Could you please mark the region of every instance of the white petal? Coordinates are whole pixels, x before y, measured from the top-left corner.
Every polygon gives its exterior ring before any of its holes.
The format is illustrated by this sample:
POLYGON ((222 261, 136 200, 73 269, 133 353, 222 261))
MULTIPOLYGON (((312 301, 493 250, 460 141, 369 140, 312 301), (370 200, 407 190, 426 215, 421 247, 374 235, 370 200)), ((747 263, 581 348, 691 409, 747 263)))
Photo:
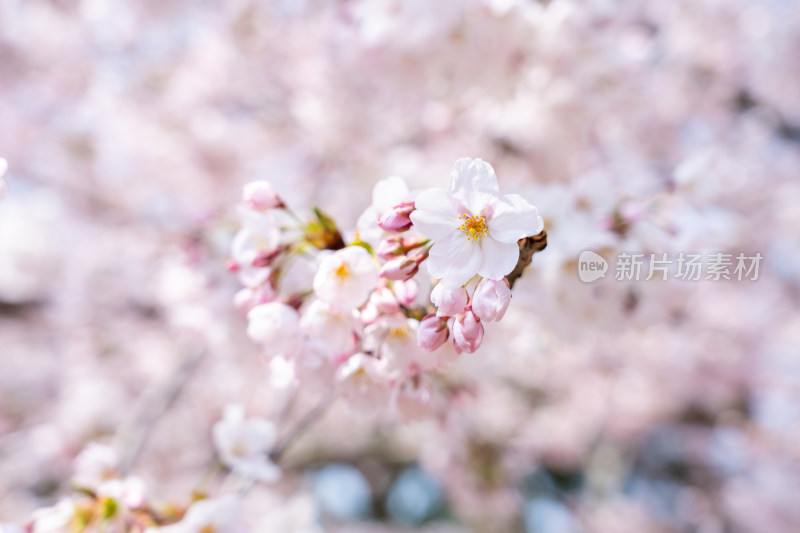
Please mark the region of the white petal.
POLYGON ((428 268, 431 275, 440 279, 444 286, 451 288, 460 286, 467 282, 477 273, 482 261, 482 254, 480 246, 476 242, 467 240, 463 234, 459 233, 455 238, 443 241, 438 241, 431 249, 428 261, 428 268))
POLYGON ((394 206, 408 199, 409 193, 409 189, 404 179, 397 176, 392 176, 378 182, 373 189, 372 200, 372 207, 377 211, 378 215, 383 214, 394 206))
POLYGON ((482 239, 481 245, 483 250, 483 262, 478 272, 482 277, 494 280, 498 280, 512 271, 518 262, 519 256, 519 248, 516 242, 510 243, 505 243, 497 241, 489 236, 482 239))
POLYGON ((421 192, 415 200, 415 209, 410 216, 412 222, 419 233, 426 237, 435 241, 448 239, 452 237, 460 224, 457 213, 446 191, 441 188, 434 188, 421 192))
POLYGON ((485 207, 495 204, 499 196, 499 188, 496 176, 492 166, 480 159, 463 158, 456 161, 450 179, 448 190, 451 196, 459 200, 469 211, 473 215, 488 214, 483 212, 485 207))
POLYGON ((543 221, 536 208, 519 195, 510 194, 502 197, 501 201, 496 204, 493 216, 489 222, 489 235, 500 242, 515 243, 521 238, 538 234, 543 228, 543 221))

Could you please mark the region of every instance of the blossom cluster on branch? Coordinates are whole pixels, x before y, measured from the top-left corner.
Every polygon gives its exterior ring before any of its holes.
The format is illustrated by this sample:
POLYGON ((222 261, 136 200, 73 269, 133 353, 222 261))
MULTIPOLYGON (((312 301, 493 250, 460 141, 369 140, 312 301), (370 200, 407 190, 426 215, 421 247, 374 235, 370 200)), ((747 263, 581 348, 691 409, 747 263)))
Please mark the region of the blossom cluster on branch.
POLYGON ((521 258, 518 241, 543 231, 543 222, 536 208, 518 195, 501 195, 493 168, 483 160, 464 158, 456 161, 447 187, 411 192, 402 177, 390 177, 376 184, 372 204, 362 215, 351 239, 344 240, 341 229, 318 207, 308 222, 293 213, 268 182, 253 182, 243 188, 242 227, 233 241, 231 266, 244 286, 236 295, 236 305, 247 314, 249 336, 264 347, 274 372, 285 384, 334 383, 353 409, 361 413, 385 414, 393 404, 402 416, 421 416, 431 405, 438 373, 445 372, 460 352, 476 352, 484 339, 484 324, 503 318, 512 296, 507 278, 521 258))

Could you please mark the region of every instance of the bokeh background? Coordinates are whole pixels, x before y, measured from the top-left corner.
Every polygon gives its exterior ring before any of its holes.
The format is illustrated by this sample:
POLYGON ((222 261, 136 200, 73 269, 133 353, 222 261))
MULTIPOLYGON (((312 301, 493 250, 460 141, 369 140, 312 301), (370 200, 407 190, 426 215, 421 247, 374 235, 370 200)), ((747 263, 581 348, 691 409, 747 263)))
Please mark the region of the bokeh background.
POLYGON ((231 303, 239 284, 225 268, 242 184, 266 178, 299 213, 319 204, 345 228, 353 228, 378 179, 400 174, 414 187, 443 186, 457 157, 481 157, 495 166, 503 191, 524 194, 544 215, 550 243, 515 286, 512 307, 478 353, 463 358, 453 378, 459 389, 427 420, 374 422, 336 405, 286 452, 282 483, 249 492, 250 516, 273 524, 266 531, 443 531, 780 533, 800 530, 800 87, 800 5, 790 0, 550 0, 229 0, 0 0, 0 156, 9 160, 8 191, 0 203, 0 522, 20 522, 68 493, 73 459, 91 441, 110 443, 148 483, 149 498, 186 503, 214 454, 209 430, 229 401, 276 420, 314 405, 320 391, 302 391, 288 410, 286 397, 270 388, 267 368, 231 303), (577 256, 585 248, 603 253, 759 252, 764 256, 757 281, 578 281, 577 256))

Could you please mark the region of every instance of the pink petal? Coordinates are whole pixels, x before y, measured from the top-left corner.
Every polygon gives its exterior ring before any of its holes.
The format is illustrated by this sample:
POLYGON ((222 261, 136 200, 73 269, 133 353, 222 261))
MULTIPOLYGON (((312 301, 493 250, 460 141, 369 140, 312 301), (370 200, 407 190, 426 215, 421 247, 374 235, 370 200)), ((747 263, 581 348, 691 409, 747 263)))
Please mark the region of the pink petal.
POLYGON ((452 171, 448 188, 448 193, 465 207, 471 215, 490 214, 484 211, 487 207, 491 208, 498 200, 499 194, 499 188, 496 176, 492 166, 480 159, 461 158, 457 160, 452 171))
POLYGON ((500 242, 490 237, 484 237, 481 243, 483 251, 483 262, 478 272, 482 277, 494 280, 498 280, 512 271, 518 262, 519 256, 519 248, 516 242, 510 243, 506 243, 500 242))
POLYGON ((519 195, 510 194, 504 196, 495 206, 494 214, 489 222, 489 233, 495 240, 506 243, 516 243, 520 238, 538 234, 543 228, 543 221, 536 208, 519 195))
POLYGON ((424 191, 418 195, 415 201, 415 209, 410 215, 410 219, 419 233, 426 237, 436 241, 452 238, 457 231, 459 225, 458 214, 454 208, 446 191, 440 187, 424 191))
POLYGON ((476 242, 467 240, 465 235, 459 232, 454 238, 436 242, 432 248, 427 262, 429 272, 433 277, 440 278, 445 287, 453 288, 461 286, 472 278, 478 271, 482 262, 482 253, 481 248, 476 242))

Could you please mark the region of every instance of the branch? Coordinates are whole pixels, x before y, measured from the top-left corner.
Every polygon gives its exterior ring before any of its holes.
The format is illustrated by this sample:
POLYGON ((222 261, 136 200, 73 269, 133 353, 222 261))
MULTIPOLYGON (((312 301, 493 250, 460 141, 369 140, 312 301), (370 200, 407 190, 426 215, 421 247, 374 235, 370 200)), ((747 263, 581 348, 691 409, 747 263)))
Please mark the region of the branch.
POLYGON ((512 289, 517 279, 522 276, 525 269, 531 262, 534 254, 545 249, 547 245, 547 233, 543 229, 539 234, 521 239, 518 242, 520 253, 517 264, 510 274, 506 276, 508 280, 510 288, 512 289))
POLYGON ((136 461, 154 426, 177 399, 189 378, 206 352, 205 348, 194 348, 187 355, 171 381, 164 386, 160 392, 153 397, 145 405, 137 418, 128 429, 120 431, 121 439, 132 441, 128 454, 122 458, 120 472, 127 473, 136 461))
POLYGON ((287 435, 277 443, 269 453, 270 461, 277 462, 290 444, 300 436, 324 415, 328 407, 331 405, 334 398, 334 392, 325 396, 318 405, 305 415, 287 435))

